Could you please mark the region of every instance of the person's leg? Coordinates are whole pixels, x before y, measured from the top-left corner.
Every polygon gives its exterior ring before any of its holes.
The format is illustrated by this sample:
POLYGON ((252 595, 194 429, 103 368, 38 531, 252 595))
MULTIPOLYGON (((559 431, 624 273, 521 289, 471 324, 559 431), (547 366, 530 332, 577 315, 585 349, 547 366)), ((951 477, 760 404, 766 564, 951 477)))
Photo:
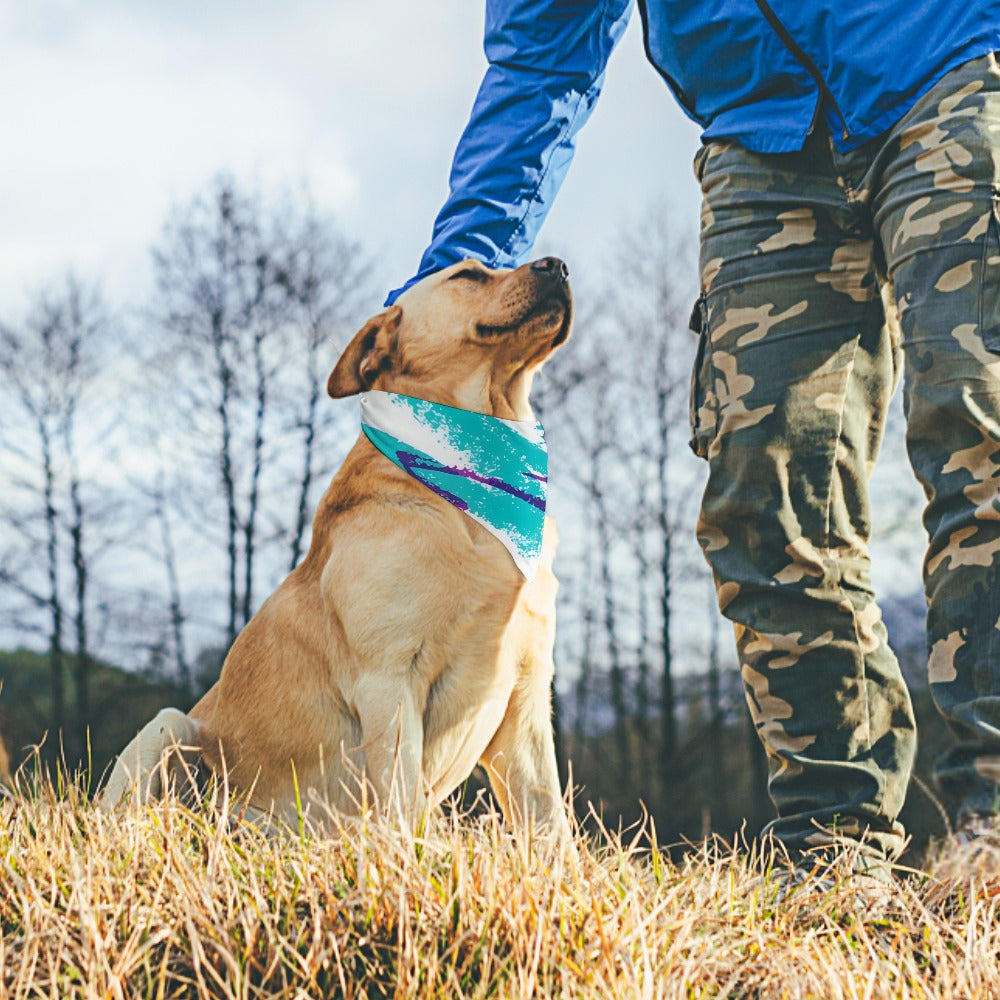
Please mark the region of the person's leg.
POLYGON ((874 270, 869 217, 834 171, 827 138, 815 136, 800 155, 758 156, 731 144, 715 143, 700 153, 697 165, 704 194, 702 228, 703 350, 693 389, 694 444, 711 465, 697 532, 713 571, 723 614, 733 620, 748 703, 769 759, 769 788, 779 815, 770 828, 792 852, 864 835, 875 849, 893 857, 902 847, 901 809, 914 754, 914 727, 909 696, 888 643, 870 583, 867 542, 870 530, 868 479, 877 453, 896 374, 896 351, 884 323, 874 270))
POLYGON ((935 700, 959 740, 939 761, 935 773, 942 791, 960 801, 960 813, 997 813, 1000 775, 1000 69, 992 55, 955 69, 928 93, 889 135, 874 197, 875 217, 899 304, 906 362, 905 395, 909 457, 929 499, 923 519, 929 535, 924 581, 928 599, 929 677, 935 700))

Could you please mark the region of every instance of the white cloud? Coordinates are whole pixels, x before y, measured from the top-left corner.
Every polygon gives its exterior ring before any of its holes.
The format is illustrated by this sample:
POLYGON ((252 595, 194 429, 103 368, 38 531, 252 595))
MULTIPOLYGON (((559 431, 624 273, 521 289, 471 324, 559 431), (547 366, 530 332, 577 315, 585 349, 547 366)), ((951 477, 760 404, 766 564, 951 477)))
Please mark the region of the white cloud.
MULTIPOLYGON (((388 1, 298 0, 280 5, 262 2, 164 3, 110 0, 40 0, 27 4, 0 0, 0 132, 6 139, 0 165, 0 303, 68 265, 105 281, 112 298, 144 284, 148 276, 147 251, 172 203, 186 200, 221 168, 265 187, 306 181, 321 207, 338 215, 349 229, 383 257, 387 280, 397 284, 414 267, 446 191, 450 160, 482 74, 482 5, 463 0, 416 4, 388 1)), ((595 257, 597 245, 649 200, 677 188, 690 226, 696 217, 697 193, 687 167, 696 137, 644 60, 636 22, 611 67, 606 92, 581 141, 581 152, 547 226, 544 242, 570 258, 595 257), (677 143, 678 130, 691 139, 677 143)))

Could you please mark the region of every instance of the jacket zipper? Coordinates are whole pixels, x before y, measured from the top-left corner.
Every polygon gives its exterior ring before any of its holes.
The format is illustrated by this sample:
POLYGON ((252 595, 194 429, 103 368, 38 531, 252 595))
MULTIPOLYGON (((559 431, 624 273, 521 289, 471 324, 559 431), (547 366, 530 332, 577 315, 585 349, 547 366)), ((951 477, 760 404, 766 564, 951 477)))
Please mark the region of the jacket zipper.
POLYGON ((687 96, 677 82, 664 71, 654 58, 650 46, 648 13, 646 0, 637 0, 643 35, 643 45, 648 62, 668 85, 676 99, 681 105, 696 121, 701 121, 694 113, 694 103, 688 100, 687 96))
MULTIPOLYGON (((846 120, 816 64, 792 37, 772 9, 766 0, 755 0, 756 5, 769 24, 795 58, 799 61, 816 83, 822 96, 829 101, 839 120, 842 128, 841 138, 844 142, 851 137, 846 124, 846 120)), ((819 116, 821 102, 818 102, 808 133, 813 131, 819 116)))

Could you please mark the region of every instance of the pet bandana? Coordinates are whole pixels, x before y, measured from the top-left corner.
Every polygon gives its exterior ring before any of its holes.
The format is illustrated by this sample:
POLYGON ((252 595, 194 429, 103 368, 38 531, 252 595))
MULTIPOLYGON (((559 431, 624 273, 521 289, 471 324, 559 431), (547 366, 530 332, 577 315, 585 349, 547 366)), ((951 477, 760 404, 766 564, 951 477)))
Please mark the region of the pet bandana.
POLYGON ((362 430, 374 446, 394 463, 489 530, 506 546, 519 570, 530 581, 535 577, 541 552, 547 485, 547 452, 542 424, 502 419, 394 393, 376 390, 360 393, 362 430))

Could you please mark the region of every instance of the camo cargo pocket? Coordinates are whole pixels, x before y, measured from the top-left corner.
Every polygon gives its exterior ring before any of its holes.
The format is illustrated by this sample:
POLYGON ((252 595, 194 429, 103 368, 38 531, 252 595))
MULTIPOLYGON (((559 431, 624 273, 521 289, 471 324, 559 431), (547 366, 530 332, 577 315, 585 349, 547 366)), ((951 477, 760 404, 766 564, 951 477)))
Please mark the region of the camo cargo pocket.
POLYGON ((992 352, 1000 353, 1000 187, 994 187, 992 193, 991 211, 988 228, 983 248, 979 305, 979 320, 980 336, 985 347, 992 352))
POLYGON ((700 296, 692 309, 689 327, 698 337, 698 345, 692 373, 689 406, 690 427, 691 431, 689 445, 698 457, 707 459, 709 447, 716 430, 716 417, 714 408, 709 404, 713 396, 712 387, 711 354, 707 306, 705 296, 700 296))

